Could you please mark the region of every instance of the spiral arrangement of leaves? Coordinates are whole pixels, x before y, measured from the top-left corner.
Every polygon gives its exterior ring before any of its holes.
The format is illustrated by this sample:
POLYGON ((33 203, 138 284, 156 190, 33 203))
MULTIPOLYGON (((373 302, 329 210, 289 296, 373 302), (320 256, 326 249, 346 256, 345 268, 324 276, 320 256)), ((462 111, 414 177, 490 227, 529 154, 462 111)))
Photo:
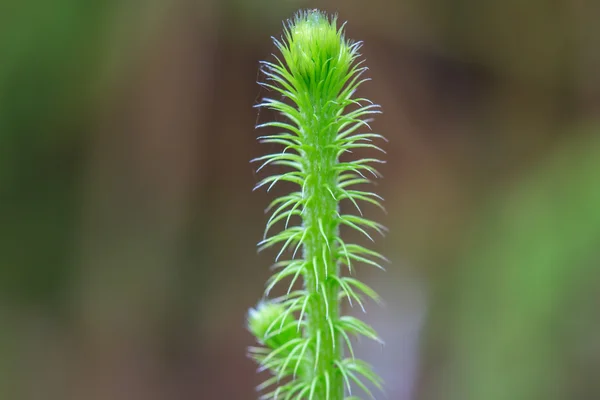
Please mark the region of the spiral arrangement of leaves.
POLYGON ((270 189, 280 181, 297 185, 297 190, 272 201, 267 210, 271 212, 259 249, 280 247, 274 265, 275 273, 266 284, 265 299, 276 285, 287 281, 287 292, 279 298, 261 301, 248 315, 248 327, 261 345, 248 350, 263 370, 271 371, 272 376, 258 387, 263 399, 282 399, 339 400, 360 398, 352 395, 352 387, 358 387, 373 398, 368 382, 381 390, 382 382, 367 363, 354 357, 351 336, 356 335, 380 341, 375 331, 360 319, 340 313, 340 303, 344 300, 363 309, 365 296, 379 302, 380 298, 374 290, 352 276, 356 262, 384 270, 380 263, 386 260, 382 255, 359 244, 347 243, 340 235, 341 225, 356 230, 372 241, 371 231, 383 233, 385 227, 364 217, 359 204, 366 203, 382 208, 381 197, 362 187, 381 175, 372 165, 383 161, 370 157, 343 162, 339 157, 356 149, 368 148, 383 151, 372 142, 384 137, 370 131, 368 115, 380 113, 379 106, 364 98, 354 98, 357 87, 369 79, 362 77, 367 69, 359 60, 361 43, 346 40, 343 26, 337 28, 337 18, 317 10, 299 11, 284 27, 283 39, 272 39, 282 56, 274 56, 275 62, 261 62, 266 81, 259 83, 282 99, 265 98, 256 106, 278 111, 286 120, 263 123, 256 128, 274 128, 280 132, 259 137, 261 143, 281 145, 283 150, 254 159, 261 164, 258 171, 269 165, 283 166, 285 171, 262 179, 256 187, 270 189), (341 214, 339 204, 346 200, 357 210, 356 214, 341 214), (277 226, 283 226, 283 230, 269 234, 277 226), (290 252, 290 260, 280 260, 290 252))

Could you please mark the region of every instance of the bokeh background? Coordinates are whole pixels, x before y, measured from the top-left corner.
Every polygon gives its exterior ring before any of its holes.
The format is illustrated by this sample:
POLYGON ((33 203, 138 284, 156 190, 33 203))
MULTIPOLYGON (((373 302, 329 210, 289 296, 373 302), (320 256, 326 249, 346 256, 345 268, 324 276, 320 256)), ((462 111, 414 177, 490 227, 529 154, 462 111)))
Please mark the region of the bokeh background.
POLYGON ((385 297, 385 308, 370 304, 365 318, 382 334, 386 347, 360 342, 360 356, 371 362, 387 382, 386 400, 545 400, 600 399, 600 2, 589 0, 374 0, 286 1, 264 0, 53 0, 1 0, 0 5, 0 398, 8 400, 130 400, 255 399, 260 378, 245 349, 254 342, 244 327, 246 310, 259 300, 274 254, 255 252, 266 218, 263 212, 273 194, 251 190, 260 177, 248 161, 272 149, 257 144, 254 125, 275 117, 252 108, 266 92, 258 87, 258 61, 276 51, 269 36, 281 34, 281 22, 302 7, 338 12, 351 38, 362 40, 372 80, 361 88, 361 94, 382 105, 384 112, 372 126, 389 138, 384 176, 375 189, 386 198, 387 214, 368 209, 369 216, 387 225, 391 232, 375 246, 392 260, 385 274, 364 269, 358 274, 385 297))

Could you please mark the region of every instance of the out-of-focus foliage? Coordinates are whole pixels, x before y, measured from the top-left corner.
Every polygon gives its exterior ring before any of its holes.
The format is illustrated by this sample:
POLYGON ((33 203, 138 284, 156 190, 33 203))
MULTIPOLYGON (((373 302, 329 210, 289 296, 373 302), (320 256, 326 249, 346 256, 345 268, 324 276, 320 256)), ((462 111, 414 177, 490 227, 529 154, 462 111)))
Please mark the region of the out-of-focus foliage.
POLYGON ((0 252, 2 256, 0 272, 0 298, 43 304, 58 300, 72 262, 73 225, 78 213, 76 185, 82 169, 82 143, 85 138, 81 131, 89 120, 94 78, 101 60, 99 46, 108 13, 112 8, 111 2, 85 2, 69 0, 50 2, 8 0, 0 8, 0 53, 2 57, 0 65, 0 197, 2 205, 0 231, 0 252))
POLYGON ((22 328, 28 325, 27 316, 21 314, 23 309, 32 308, 44 311, 36 318, 42 320, 64 307, 68 283, 73 275, 74 229, 80 209, 78 192, 84 136, 81 131, 89 121, 92 87, 90 83, 100 61, 99 42, 112 2, 88 2, 61 0, 51 2, 6 0, 0 6, 0 292, 0 351, 3 355, 0 364, 0 397, 18 399, 25 395, 21 389, 36 385, 27 378, 32 366, 27 362, 37 350, 28 341, 34 338, 38 327, 33 323, 30 332, 22 328))
POLYGON ((593 294, 600 290, 600 125, 589 124, 568 130, 568 135, 515 185, 503 185, 493 194, 493 199, 476 220, 473 234, 452 286, 456 288, 456 302, 444 311, 449 315, 447 330, 435 334, 449 337, 450 360, 446 377, 436 393, 445 393, 446 399, 539 399, 591 398, 598 391, 590 372, 598 368, 597 349, 593 331, 598 328, 596 310, 588 305, 598 300, 593 294), (589 365, 589 387, 573 386, 581 377, 581 369, 571 370, 569 366, 589 362, 595 358, 590 354, 596 354, 596 361, 589 365))

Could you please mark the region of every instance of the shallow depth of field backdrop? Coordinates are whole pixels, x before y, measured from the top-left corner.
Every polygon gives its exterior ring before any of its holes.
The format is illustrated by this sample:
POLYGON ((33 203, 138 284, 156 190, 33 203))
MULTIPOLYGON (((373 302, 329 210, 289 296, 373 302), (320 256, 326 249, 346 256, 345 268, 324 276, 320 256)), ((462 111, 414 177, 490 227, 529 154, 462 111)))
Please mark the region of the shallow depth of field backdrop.
POLYGON ((586 400, 600 397, 600 3, 589 0, 431 0, 309 1, 241 0, 55 1, 3 0, 0 4, 0 398, 10 400, 244 400, 257 398, 253 388, 260 380, 244 349, 254 341, 244 328, 245 312, 259 299, 274 252, 255 253, 266 219, 263 212, 271 196, 251 189, 259 178, 248 161, 270 150, 256 143, 255 123, 277 117, 251 108, 266 92, 257 85, 259 61, 275 51, 269 36, 281 34, 281 22, 300 8, 321 8, 348 21, 348 37, 363 40, 371 81, 362 87, 363 95, 381 104, 384 112, 371 127, 389 138, 384 175, 376 190, 386 198, 387 216, 369 208, 368 214, 391 230, 375 247, 392 260, 386 274, 359 268, 360 276, 387 300, 383 309, 369 303, 366 319, 382 334, 386 348, 363 341, 358 350, 386 380, 389 400, 586 400))

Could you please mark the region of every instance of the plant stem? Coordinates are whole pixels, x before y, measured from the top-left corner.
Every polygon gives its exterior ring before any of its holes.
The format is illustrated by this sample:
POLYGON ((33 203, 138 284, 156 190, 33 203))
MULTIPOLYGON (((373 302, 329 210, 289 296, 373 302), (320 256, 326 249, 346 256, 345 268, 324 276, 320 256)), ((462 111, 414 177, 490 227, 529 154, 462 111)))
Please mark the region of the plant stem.
POLYGON ((273 62, 262 62, 266 80, 260 84, 282 98, 266 97, 256 106, 276 111, 286 119, 260 124, 259 128, 276 128, 275 133, 259 137, 260 142, 284 146, 282 150, 254 159, 262 164, 257 171, 268 165, 281 166, 289 169, 261 180, 255 188, 266 187, 268 192, 278 181, 298 185, 298 190, 273 200, 268 208, 271 212, 259 250, 280 247, 274 267, 276 271, 267 283, 266 296, 279 283, 289 280, 286 294, 271 301, 262 302, 248 313, 248 327, 262 346, 248 349, 262 369, 271 371, 273 376, 259 385, 258 390, 267 392, 260 398, 266 400, 343 400, 347 388, 353 383, 373 399, 367 381, 382 391, 382 382, 368 363, 354 358, 350 336, 362 336, 381 342, 373 328, 353 316, 340 316, 340 301, 346 298, 350 306, 357 304, 364 310, 364 297, 379 301, 379 297, 375 291, 355 278, 341 274, 342 265, 352 274, 354 262, 382 269, 380 263, 385 257, 358 244, 346 243, 340 236, 339 229, 342 224, 373 240, 367 230, 383 233, 384 226, 363 217, 358 201, 382 208, 377 194, 353 186, 372 183, 366 175, 381 176, 371 163, 381 162, 374 157, 340 162, 339 156, 355 149, 382 149, 371 143, 375 139, 384 139, 379 133, 361 132, 361 128, 370 128, 365 117, 379 113, 378 106, 367 99, 354 97, 355 90, 367 79, 360 77, 366 70, 358 60, 360 43, 345 40, 343 26, 338 29, 336 19, 316 10, 301 11, 287 25, 282 40, 273 39, 280 53, 273 62), (361 215, 339 214, 339 204, 342 199, 351 202, 361 215), (291 259, 284 261, 279 259, 292 249, 291 259), (297 279, 303 279, 303 289, 296 289, 297 279), (276 224, 283 225, 283 231, 274 232, 276 224), (299 249, 304 253, 302 257, 296 257, 299 249), (348 350, 350 357, 344 356, 344 349, 348 350), (344 110, 351 105, 352 111, 344 110))
MULTIPOLYGON (((314 356, 318 355, 315 361, 315 371, 318 376, 329 376, 331 383, 318 385, 322 392, 317 398, 324 399, 339 400, 343 399, 343 387, 342 376, 335 371, 335 363, 341 361, 343 355, 338 335, 332 328, 339 317, 338 289, 335 280, 330 276, 339 276, 339 268, 335 254, 335 239, 338 235, 339 225, 337 218, 338 212, 338 201, 332 196, 336 185, 336 176, 334 167, 337 163, 337 157, 332 145, 335 140, 336 132, 330 129, 320 132, 307 132, 308 148, 303 157, 307 180, 304 194, 305 204, 303 223, 308 235, 304 245, 304 257, 311 265, 306 271, 305 288, 310 294, 311 301, 307 313, 307 332, 310 337, 315 338, 314 356)), ((323 121, 308 121, 307 126, 323 126, 323 121)), ((321 116, 325 113, 315 104, 315 115, 321 116)))

